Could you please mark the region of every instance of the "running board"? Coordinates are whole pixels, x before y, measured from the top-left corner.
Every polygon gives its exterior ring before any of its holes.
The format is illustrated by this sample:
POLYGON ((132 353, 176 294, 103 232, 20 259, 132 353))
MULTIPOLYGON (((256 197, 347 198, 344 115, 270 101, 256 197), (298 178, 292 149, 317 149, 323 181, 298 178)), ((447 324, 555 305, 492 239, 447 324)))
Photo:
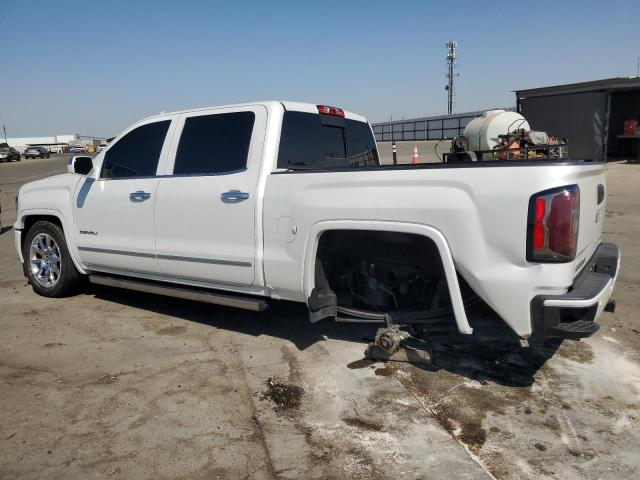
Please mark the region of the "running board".
POLYGON ((266 310, 268 306, 267 301, 254 298, 193 289, 138 280, 92 274, 89 277, 89 281, 94 284, 107 286, 166 296, 183 299, 203 302, 213 304, 233 307, 260 312, 266 310))

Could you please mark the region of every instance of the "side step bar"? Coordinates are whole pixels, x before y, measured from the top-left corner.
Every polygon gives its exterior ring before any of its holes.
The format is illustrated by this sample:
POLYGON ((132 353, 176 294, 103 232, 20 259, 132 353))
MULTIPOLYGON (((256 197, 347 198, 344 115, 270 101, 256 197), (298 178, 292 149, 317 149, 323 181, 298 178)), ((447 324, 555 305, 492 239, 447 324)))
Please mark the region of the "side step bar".
POLYGON ((89 276, 89 281, 94 284, 127 289, 142 292, 162 295, 177 298, 233 307, 260 312, 266 310, 268 306, 267 301, 243 296, 226 294, 210 291, 194 289, 171 285, 161 284, 153 282, 146 282, 142 280, 132 279, 93 274, 89 276))

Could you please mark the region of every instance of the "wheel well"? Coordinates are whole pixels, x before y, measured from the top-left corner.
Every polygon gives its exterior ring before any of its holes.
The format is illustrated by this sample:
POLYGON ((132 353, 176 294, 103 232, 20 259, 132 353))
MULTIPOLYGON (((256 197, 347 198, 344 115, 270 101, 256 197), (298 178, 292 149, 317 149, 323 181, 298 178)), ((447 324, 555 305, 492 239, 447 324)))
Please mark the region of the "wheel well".
MULTIPOLYGON (((319 240, 317 255, 317 260, 321 263, 325 281, 336 295, 339 306, 355 307, 378 311, 425 311, 451 306, 451 301, 441 255, 435 242, 426 236, 410 233, 386 231, 352 230, 331 230, 323 233, 319 240)), ((316 287, 321 280, 316 274, 316 287)))
POLYGON ((62 223, 59 218, 53 215, 29 215, 24 218, 23 234, 21 239, 23 248, 26 237, 29 231, 37 222, 42 221, 47 221, 54 224, 58 226, 64 230, 62 223))

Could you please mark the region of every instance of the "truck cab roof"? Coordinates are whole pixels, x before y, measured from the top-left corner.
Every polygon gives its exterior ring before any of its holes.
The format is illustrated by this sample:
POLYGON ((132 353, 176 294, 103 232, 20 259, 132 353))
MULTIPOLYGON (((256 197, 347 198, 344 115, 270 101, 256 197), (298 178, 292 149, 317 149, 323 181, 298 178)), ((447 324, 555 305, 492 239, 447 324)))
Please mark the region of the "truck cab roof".
MULTIPOLYGON (((296 111, 319 114, 318 109, 318 105, 326 105, 304 102, 277 100, 267 100, 265 101, 246 102, 242 103, 201 107, 158 114, 150 116, 144 119, 145 120, 157 117, 196 112, 202 110, 208 110, 214 108, 235 108, 253 105, 263 105, 270 110, 280 108, 284 108, 285 111, 296 111)), ((367 121, 364 116, 342 109, 345 115, 345 118, 357 121, 365 122, 367 121)))

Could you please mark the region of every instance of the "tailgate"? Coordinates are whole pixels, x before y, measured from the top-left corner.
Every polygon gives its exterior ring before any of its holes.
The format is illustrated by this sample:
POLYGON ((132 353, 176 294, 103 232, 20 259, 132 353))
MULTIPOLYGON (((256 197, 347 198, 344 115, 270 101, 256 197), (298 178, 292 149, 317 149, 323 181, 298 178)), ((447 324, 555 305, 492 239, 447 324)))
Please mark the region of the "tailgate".
POLYGON ((601 241, 606 201, 606 181, 604 173, 605 165, 601 165, 600 168, 583 168, 579 170, 577 181, 580 191, 580 221, 579 226, 577 252, 575 262, 575 275, 579 272, 585 264, 588 259, 592 256, 601 241))

